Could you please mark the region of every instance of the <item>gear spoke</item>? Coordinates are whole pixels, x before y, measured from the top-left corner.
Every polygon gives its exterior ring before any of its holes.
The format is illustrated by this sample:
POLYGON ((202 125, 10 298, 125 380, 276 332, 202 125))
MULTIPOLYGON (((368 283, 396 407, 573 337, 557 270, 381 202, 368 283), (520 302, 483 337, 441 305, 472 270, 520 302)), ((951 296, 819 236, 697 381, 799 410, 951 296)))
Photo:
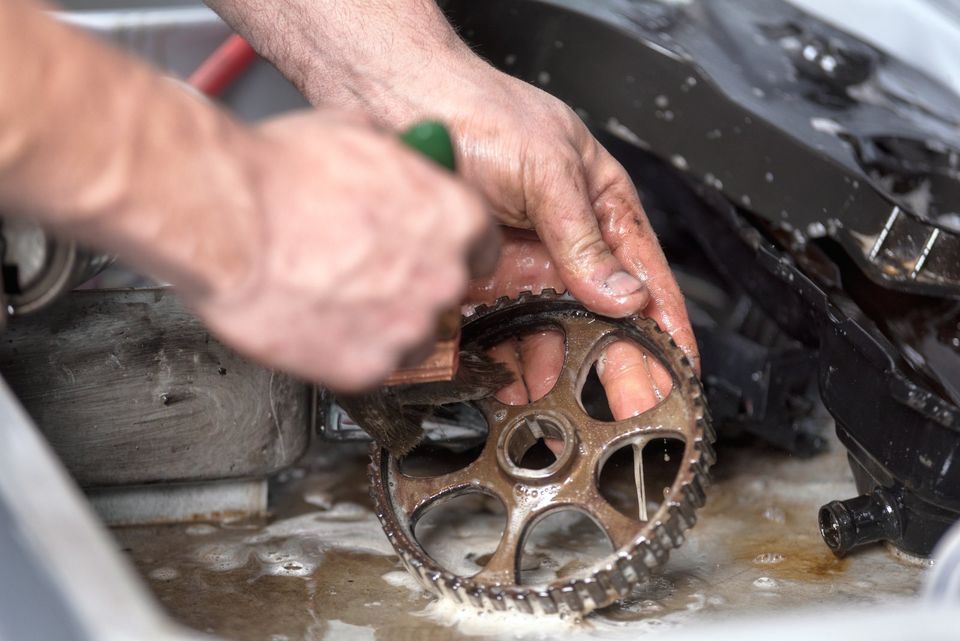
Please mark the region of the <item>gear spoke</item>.
POLYGON ((620 442, 626 442, 647 437, 674 437, 685 440, 691 418, 690 407, 682 394, 674 388, 667 397, 656 406, 636 416, 619 421, 605 422, 595 420, 583 421, 578 427, 578 436, 599 452, 620 442))
POLYGON ((521 509, 509 509, 508 514, 508 520, 504 528, 502 536, 497 548, 481 571, 472 578, 495 584, 513 585, 518 584, 520 579, 519 572, 520 557, 522 553, 523 537, 526 530, 526 522, 529 516, 527 512, 521 509))
POLYGON ((561 319, 559 325, 565 336, 565 354, 561 377, 556 386, 560 387, 563 381, 573 383, 567 388, 575 397, 579 395, 583 380, 587 372, 605 345, 615 341, 616 328, 594 318, 573 316, 561 319))
POLYGON ((486 398, 475 401, 475 405, 483 415, 488 427, 487 444, 495 444, 502 429, 513 421, 515 417, 529 409, 529 405, 508 405, 491 396, 486 398))
POLYGON ((632 544, 638 533, 642 528, 644 523, 626 516, 613 507, 598 491, 594 491, 587 501, 583 503, 583 508, 594 520, 607 536, 616 551, 632 544))
POLYGON ((453 495, 472 488, 482 491, 491 491, 481 485, 477 479, 482 475, 477 473, 479 459, 462 469, 432 477, 413 477, 405 475, 399 472, 396 461, 391 461, 390 465, 394 468, 393 473, 393 482, 392 497, 394 505, 410 518, 417 514, 424 506, 441 497, 453 495))

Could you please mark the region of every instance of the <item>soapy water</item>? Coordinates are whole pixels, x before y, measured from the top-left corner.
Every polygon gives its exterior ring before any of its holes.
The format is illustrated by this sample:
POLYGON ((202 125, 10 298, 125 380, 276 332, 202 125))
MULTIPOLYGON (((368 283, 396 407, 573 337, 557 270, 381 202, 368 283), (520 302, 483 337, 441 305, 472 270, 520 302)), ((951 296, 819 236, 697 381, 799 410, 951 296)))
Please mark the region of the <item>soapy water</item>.
MULTIPOLYGON (((617 604, 586 616, 538 617, 516 613, 483 613, 431 596, 399 563, 366 498, 362 455, 353 460, 331 454, 331 462, 274 488, 271 497, 276 512, 273 522, 247 522, 119 529, 117 536, 174 617, 192 626, 242 641, 275 638, 370 638, 374 631, 384 639, 418 630, 431 639, 458 639, 468 636, 517 639, 580 638, 625 639, 692 623, 819 603, 826 587, 838 608, 846 603, 890 603, 915 593, 923 570, 895 562, 882 547, 872 548, 845 563, 838 562, 823 545, 816 531, 816 510, 823 501, 854 491, 841 447, 831 454, 808 462, 752 451, 724 451, 716 482, 685 545, 673 553, 664 568, 617 604)), ((555 520, 527 546, 523 561, 524 575, 538 580, 578 570, 587 552, 610 553, 579 520, 569 515, 555 520)), ((440 537, 441 552, 478 566, 500 532, 493 519, 458 525, 450 537, 440 537)))

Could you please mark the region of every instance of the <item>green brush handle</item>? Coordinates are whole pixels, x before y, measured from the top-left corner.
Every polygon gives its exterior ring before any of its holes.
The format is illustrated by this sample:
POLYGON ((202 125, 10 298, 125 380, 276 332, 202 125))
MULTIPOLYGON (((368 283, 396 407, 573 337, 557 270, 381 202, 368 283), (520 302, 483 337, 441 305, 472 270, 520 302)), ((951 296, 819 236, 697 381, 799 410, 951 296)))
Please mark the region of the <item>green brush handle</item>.
POLYGON ((401 140, 411 148, 419 152, 450 171, 455 171, 455 155, 452 141, 449 131, 442 122, 429 120, 415 124, 400 135, 401 140))

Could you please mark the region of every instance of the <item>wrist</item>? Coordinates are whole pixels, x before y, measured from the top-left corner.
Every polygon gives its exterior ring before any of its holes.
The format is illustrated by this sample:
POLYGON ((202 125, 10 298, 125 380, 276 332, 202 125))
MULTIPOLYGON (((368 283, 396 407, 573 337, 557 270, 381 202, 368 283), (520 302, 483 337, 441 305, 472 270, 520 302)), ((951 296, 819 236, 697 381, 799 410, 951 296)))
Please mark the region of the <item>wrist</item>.
POLYGON ((341 0, 292 0, 280 6, 254 7, 246 0, 206 0, 265 57, 270 60, 314 105, 363 110, 385 126, 396 128, 426 114, 438 115, 435 102, 438 78, 444 78, 444 85, 468 91, 476 74, 492 71, 457 35, 433 0, 356 0, 348 3, 341 0))
POLYGON ((83 204, 60 223, 65 232, 88 244, 113 252, 124 262, 161 281, 169 282, 190 299, 215 295, 239 287, 249 279, 262 226, 256 201, 254 160, 260 152, 256 133, 172 81, 155 77, 139 104, 145 106, 128 124, 129 135, 123 137, 111 160, 111 172, 104 172, 104 179, 88 186, 73 202, 83 204))

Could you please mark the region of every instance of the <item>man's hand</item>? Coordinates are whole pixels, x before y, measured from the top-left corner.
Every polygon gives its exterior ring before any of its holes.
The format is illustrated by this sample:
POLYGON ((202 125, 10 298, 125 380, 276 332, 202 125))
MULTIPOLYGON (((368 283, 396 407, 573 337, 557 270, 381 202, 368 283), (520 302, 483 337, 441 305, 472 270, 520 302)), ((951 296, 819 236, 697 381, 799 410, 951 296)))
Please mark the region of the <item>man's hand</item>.
POLYGON ((393 135, 377 132, 355 118, 322 112, 283 118, 263 126, 247 156, 252 162, 250 175, 261 244, 248 263, 242 285, 211 291, 191 301, 211 328, 233 346, 260 361, 343 390, 357 390, 375 383, 396 368, 402 357, 430 339, 438 314, 462 300, 470 275, 466 264, 476 242, 489 239, 490 220, 481 199, 448 174, 404 147, 393 135))
POLYGON ((470 252, 478 239, 489 240, 490 221, 483 199, 456 177, 405 147, 393 133, 378 131, 361 117, 319 111, 282 118, 252 130, 145 66, 53 20, 26 0, 0 1, 0 208, 5 214, 30 218, 58 232, 110 253, 155 279, 172 283, 215 332, 236 349, 269 365, 348 391, 374 384, 431 335, 437 312, 461 301, 470 275, 467 261, 487 254, 470 252))
MULTIPOLYGON (((631 342, 620 341, 610 345, 600 354, 596 364, 598 376, 604 388, 614 420, 626 419, 654 407, 671 388, 670 376, 659 362, 647 356, 644 351, 631 342)), ((558 379, 564 358, 564 337, 559 331, 539 331, 506 341, 491 348, 490 355, 507 366, 515 374, 515 382, 497 392, 497 398, 506 404, 521 405, 536 401, 550 391, 558 379)), ((492 276, 471 282, 469 303, 491 303, 499 296, 515 297, 523 290, 539 293, 544 287, 562 291, 563 284, 543 244, 527 232, 505 232, 505 240, 497 268, 492 276)), ((557 454, 562 444, 548 441, 547 445, 557 454)))
POLYGON ((290 0, 284 3, 264 3, 259 0, 206 0, 265 56, 274 62, 314 104, 360 107, 383 123, 397 130, 425 117, 437 117, 450 125, 458 148, 458 168, 489 200, 499 221, 506 225, 537 230, 565 287, 593 311, 612 316, 625 316, 639 311, 654 318, 698 364, 696 346, 681 295, 626 172, 593 137, 577 116, 562 102, 532 86, 501 73, 474 55, 452 30, 432 0, 290 0))

